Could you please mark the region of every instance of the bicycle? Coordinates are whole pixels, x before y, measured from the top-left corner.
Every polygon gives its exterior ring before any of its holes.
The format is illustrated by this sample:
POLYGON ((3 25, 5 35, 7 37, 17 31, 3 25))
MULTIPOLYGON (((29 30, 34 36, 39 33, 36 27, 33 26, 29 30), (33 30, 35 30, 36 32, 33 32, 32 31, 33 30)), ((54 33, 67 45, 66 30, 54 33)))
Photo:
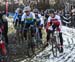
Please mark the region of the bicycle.
POLYGON ((50 40, 49 41, 52 46, 52 53, 54 57, 57 57, 58 50, 60 53, 60 47, 59 49, 60 42, 59 35, 59 31, 58 31, 55 29, 50 35, 50 40))
POLYGON ((41 44, 42 46, 42 41, 40 37, 39 28, 39 24, 38 24, 40 20, 38 19, 36 19, 35 28, 36 26, 36 32, 35 36, 36 40, 36 44, 37 48, 40 48, 41 44), (40 45, 39 46, 39 44, 40 44, 40 45))
POLYGON ((34 36, 34 32, 33 34, 32 31, 31 32, 33 25, 31 25, 26 29, 24 30, 27 30, 26 34, 27 38, 26 42, 27 40, 27 54, 29 58, 30 56, 30 48, 32 52, 34 54, 35 54, 35 50, 34 46, 35 46, 34 42, 34 38, 32 37, 32 33, 34 36))
POLYGON ((23 39, 21 26, 20 22, 18 20, 17 25, 15 28, 16 28, 16 38, 18 42, 17 44, 20 44, 18 45, 22 44, 23 39))

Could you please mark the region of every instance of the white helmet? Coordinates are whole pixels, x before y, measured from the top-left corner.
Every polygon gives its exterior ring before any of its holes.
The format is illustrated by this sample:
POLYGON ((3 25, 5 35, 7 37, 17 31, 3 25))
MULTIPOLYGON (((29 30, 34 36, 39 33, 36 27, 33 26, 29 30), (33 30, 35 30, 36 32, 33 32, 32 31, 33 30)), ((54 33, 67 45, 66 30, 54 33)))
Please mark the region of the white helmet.
POLYGON ((20 9, 21 8, 19 8, 18 7, 15 11, 17 14, 20 9))
POLYGON ((37 9, 33 9, 34 14, 35 13, 39 13, 39 10, 37 9))
POLYGON ((30 11, 31 10, 30 6, 26 6, 24 9, 24 11, 30 11))

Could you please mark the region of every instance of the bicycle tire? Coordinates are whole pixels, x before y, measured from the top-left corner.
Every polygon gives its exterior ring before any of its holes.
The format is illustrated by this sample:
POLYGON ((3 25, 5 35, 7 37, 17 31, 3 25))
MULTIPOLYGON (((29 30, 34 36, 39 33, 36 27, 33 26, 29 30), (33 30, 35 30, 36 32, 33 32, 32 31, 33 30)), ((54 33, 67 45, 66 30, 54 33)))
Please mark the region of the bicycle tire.
MULTIPOLYGON (((36 40, 37 48, 39 48, 39 45, 40 43, 39 44, 40 40, 39 33, 37 30, 36 35, 36 40)), ((36 29, 38 30, 38 28, 36 29)))
POLYGON ((28 30, 27 32, 27 54, 29 58, 30 56, 29 51, 30 46, 29 43, 30 45, 29 40, 30 35, 28 34, 30 34, 28 30))
POLYGON ((21 44, 20 43, 19 31, 17 29, 16 34, 17 44, 21 44))
POLYGON ((52 51, 53 57, 57 57, 57 49, 58 51, 57 46, 56 37, 55 36, 51 39, 52 47, 52 51))
POLYGON ((27 41, 28 43, 27 47, 28 45, 27 50, 28 57, 31 57, 30 52, 31 51, 34 55, 34 52, 33 44, 32 39, 33 41, 31 34, 31 30, 28 30, 27 33, 27 41), (31 49, 32 50, 30 50, 30 49, 31 49))
POLYGON ((19 44, 22 45, 23 41, 21 31, 20 33, 20 29, 18 33, 19 40, 19 44))

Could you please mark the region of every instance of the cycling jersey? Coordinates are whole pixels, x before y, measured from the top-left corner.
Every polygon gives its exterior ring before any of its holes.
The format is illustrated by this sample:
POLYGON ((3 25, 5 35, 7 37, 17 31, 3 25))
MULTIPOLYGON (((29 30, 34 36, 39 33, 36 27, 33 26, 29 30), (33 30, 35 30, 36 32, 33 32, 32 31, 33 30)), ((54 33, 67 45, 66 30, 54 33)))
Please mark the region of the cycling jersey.
POLYGON ((14 18, 14 22, 17 20, 21 21, 22 14, 20 15, 17 13, 15 13, 14 18))
POLYGON ((18 15, 18 18, 21 22, 21 19, 22 15, 18 15))
POLYGON ((36 21, 38 24, 40 26, 44 24, 44 21, 41 15, 41 14, 36 15, 38 16, 34 16, 36 17, 36 21))
MULTIPOLYGON (((54 17, 49 16, 47 23, 47 31, 46 29, 47 33, 47 42, 50 40, 50 34, 54 32, 56 28, 58 32, 59 30, 59 36, 60 42, 60 46, 57 47, 60 47, 60 51, 62 54, 63 50, 63 39, 62 34, 61 30, 62 32, 61 27, 62 23, 61 25, 61 20, 59 15, 55 15, 54 13, 54 17)), ((48 44, 49 43, 47 43, 47 44, 48 44)))
POLYGON ((34 22, 35 17, 34 13, 30 12, 29 16, 28 14, 27 16, 25 12, 22 16, 21 22, 22 21, 24 21, 24 23, 31 24, 35 23, 34 22))
POLYGON ((54 18, 53 18, 49 16, 47 23, 47 29, 52 30, 53 30, 53 28, 51 24, 49 23, 54 22, 55 26, 58 25, 59 25, 60 32, 61 30, 61 21, 60 16, 56 15, 55 16, 54 18))

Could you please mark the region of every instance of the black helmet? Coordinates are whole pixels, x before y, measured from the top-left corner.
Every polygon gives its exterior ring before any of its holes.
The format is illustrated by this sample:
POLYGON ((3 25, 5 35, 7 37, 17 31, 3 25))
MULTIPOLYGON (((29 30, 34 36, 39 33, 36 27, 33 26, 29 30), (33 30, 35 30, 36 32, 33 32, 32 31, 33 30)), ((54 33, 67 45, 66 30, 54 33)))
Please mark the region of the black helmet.
POLYGON ((18 9, 20 10, 17 12, 22 13, 23 12, 22 9, 18 9))
POLYGON ((55 10, 54 9, 50 9, 49 12, 50 13, 55 13, 55 10))

